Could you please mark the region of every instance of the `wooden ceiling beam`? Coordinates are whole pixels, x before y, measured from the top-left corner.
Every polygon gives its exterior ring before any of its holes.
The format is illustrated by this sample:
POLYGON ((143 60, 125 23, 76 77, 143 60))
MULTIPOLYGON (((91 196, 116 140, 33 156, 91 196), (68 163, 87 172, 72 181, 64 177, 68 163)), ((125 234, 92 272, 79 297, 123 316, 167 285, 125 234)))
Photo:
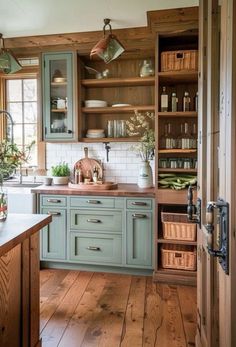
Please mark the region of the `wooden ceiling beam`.
MULTIPOLYGON (((150 50, 154 50, 156 32, 165 32, 183 30, 192 30, 198 28, 198 7, 191 7, 189 8, 173 9, 165 10, 151 11, 147 12, 148 26, 144 27, 120 29, 113 30, 113 32, 119 39, 125 47, 128 52, 137 51, 135 52, 150 50)), ((47 35, 22 37, 8 38, 4 40, 5 47, 12 49, 16 55, 24 56, 45 51, 73 48, 77 50, 79 54, 89 54, 91 49, 103 35, 101 27, 100 31, 74 33, 47 35)))

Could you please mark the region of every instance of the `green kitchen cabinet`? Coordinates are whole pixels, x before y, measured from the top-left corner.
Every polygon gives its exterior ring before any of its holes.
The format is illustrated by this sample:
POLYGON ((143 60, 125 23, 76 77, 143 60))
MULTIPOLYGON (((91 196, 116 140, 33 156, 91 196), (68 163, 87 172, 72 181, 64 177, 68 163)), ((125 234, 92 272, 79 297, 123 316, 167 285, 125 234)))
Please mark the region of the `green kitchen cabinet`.
POLYGON ((41 76, 42 84, 42 99, 43 121, 43 139, 46 141, 72 141, 78 139, 77 118, 77 97, 75 93, 77 89, 77 85, 76 56, 76 52, 59 52, 55 53, 42 53, 42 60, 41 76))
POLYGON ((127 265, 140 267, 151 268, 152 266, 152 257, 153 235, 153 221, 152 223, 153 213, 151 212, 143 211, 137 210, 139 211, 128 211, 126 215, 127 218, 126 223, 127 223, 126 230, 126 261, 127 265))
POLYGON ((42 208, 40 213, 52 215, 52 222, 46 227, 41 230, 41 260, 61 260, 66 259, 66 237, 67 233, 66 218, 66 209, 54 208, 49 207, 47 208, 42 208))

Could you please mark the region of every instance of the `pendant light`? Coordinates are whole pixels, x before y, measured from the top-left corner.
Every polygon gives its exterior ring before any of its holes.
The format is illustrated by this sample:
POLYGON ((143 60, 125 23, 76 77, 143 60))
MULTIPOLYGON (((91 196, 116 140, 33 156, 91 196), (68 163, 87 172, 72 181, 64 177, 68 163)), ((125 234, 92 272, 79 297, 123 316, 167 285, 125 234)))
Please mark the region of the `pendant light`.
POLYGON ((4 41, 2 37, 2 34, 0 34, 0 71, 2 71, 7 74, 15 73, 16 72, 22 69, 22 67, 16 58, 10 50, 5 48, 4 45, 4 41))
POLYGON ((112 32, 112 29, 110 23, 110 19, 106 18, 104 19, 103 34, 103 38, 100 40, 98 42, 92 49, 90 55, 91 58, 95 56, 97 56, 101 58, 105 63, 109 63, 111 61, 115 59, 122 54, 125 50, 123 46, 117 38, 112 32), (109 33, 110 34, 106 35, 106 29, 107 25, 109 28, 109 33))

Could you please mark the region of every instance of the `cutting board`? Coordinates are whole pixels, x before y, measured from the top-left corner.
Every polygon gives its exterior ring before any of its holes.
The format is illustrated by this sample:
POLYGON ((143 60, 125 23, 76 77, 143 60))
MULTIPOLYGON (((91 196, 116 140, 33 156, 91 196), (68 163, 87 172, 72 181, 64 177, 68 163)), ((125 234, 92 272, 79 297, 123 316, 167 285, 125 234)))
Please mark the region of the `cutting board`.
POLYGON ((92 180, 93 172, 94 168, 97 167, 98 171, 98 178, 102 180, 103 176, 103 170, 102 165, 98 160, 91 158, 88 157, 88 149, 86 146, 84 149, 85 157, 76 162, 74 166, 74 171, 80 168, 84 177, 86 177, 88 172, 90 173, 90 176, 92 180))
POLYGON ((100 183, 90 182, 86 184, 85 183, 77 184, 70 183, 68 184, 69 188, 71 188, 81 190, 90 190, 94 191, 99 190, 113 190, 118 188, 118 184, 114 182, 106 182, 100 183))

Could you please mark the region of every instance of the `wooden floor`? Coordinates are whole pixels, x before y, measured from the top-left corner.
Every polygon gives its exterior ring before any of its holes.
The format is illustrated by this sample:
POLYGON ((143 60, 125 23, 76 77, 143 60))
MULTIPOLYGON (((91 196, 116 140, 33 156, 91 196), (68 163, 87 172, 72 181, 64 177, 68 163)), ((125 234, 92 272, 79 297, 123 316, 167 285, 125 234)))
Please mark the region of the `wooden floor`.
POLYGON ((194 346, 194 338, 196 327, 196 288, 152 283, 152 278, 148 277, 101 273, 85 272, 62 270, 48 270, 41 270, 40 280, 41 284, 41 334, 43 347, 77 347, 81 346, 86 347, 137 347, 141 346, 158 347, 177 347, 194 346))

